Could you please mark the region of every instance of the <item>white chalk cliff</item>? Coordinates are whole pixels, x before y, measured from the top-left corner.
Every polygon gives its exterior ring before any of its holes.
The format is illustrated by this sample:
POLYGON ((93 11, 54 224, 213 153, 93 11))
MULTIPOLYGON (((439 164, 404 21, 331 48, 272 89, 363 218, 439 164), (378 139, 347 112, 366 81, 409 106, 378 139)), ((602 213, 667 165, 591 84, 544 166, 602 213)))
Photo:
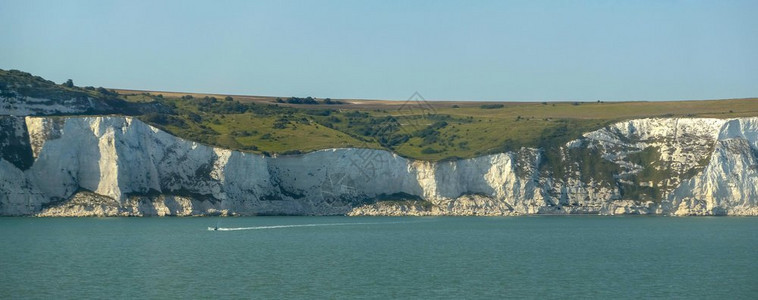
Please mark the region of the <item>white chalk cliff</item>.
POLYGON ((362 149, 328 149, 300 155, 271 157, 216 148, 178 138, 131 117, 1 117, 3 132, 0 136, 0 215, 85 216, 199 215, 232 214, 244 215, 279 214, 314 215, 492 215, 545 214, 654 214, 677 215, 758 215, 758 118, 722 119, 686 118, 642 119, 622 122, 591 132, 548 153, 542 149, 523 148, 518 151, 454 161, 434 162, 410 160, 386 151, 362 149))

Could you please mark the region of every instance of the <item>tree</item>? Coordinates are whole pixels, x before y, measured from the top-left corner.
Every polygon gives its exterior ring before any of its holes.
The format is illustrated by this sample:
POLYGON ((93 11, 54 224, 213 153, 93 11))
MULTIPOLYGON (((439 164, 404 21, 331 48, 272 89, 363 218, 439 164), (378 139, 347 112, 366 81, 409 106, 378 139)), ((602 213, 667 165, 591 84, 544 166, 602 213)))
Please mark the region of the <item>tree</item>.
POLYGON ((225 99, 225 101, 233 101, 234 99, 230 96, 226 96, 225 99))
POLYGON ((67 87, 72 88, 74 87, 74 83, 73 83, 72 79, 68 79, 64 84, 63 82, 63 86, 67 87))

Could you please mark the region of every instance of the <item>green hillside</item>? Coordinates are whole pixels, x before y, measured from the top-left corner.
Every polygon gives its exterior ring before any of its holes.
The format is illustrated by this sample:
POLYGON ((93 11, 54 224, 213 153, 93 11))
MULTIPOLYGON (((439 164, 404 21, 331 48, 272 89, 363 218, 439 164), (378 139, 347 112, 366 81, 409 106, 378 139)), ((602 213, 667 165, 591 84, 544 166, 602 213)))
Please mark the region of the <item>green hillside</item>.
POLYGON ((134 101, 144 101, 146 97, 174 108, 172 115, 159 114, 143 115, 140 119, 182 137, 221 147, 246 151, 273 153, 295 153, 335 147, 360 147, 392 150, 402 156, 426 160, 465 158, 526 147, 547 146, 561 144, 580 136, 584 132, 598 129, 611 123, 627 119, 650 117, 705 117, 728 118, 744 116, 758 116, 758 101, 753 99, 673 102, 640 102, 604 103, 593 102, 547 103, 505 103, 501 105, 459 105, 442 102, 422 103, 413 102, 410 109, 400 104, 382 106, 357 104, 327 105, 289 105, 261 102, 241 103, 233 99, 226 100, 209 96, 201 97, 161 97, 155 94, 125 94, 125 98, 134 101))
POLYGON ((390 150, 406 157, 427 160, 463 158, 527 147, 549 147, 562 144, 587 132, 624 119, 652 117, 708 117, 723 118, 758 116, 758 99, 658 102, 548 102, 538 103, 516 102, 455 102, 414 100, 408 101, 361 101, 301 98, 283 98, 193 94, 157 92, 116 91, 99 88, 81 88, 68 84, 59 85, 20 71, 1 71, 0 76, 0 89, 6 96, 12 90, 21 95, 31 94, 36 97, 74 94, 119 104, 110 106, 123 109, 115 113, 134 115, 150 124, 186 139, 224 148, 266 154, 293 154, 328 148, 349 147, 360 147, 390 150), (132 105, 140 105, 152 109, 134 109, 132 105), (121 105, 123 99, 131 105, 121 105), (23 93, 18 90, 23 86, 23 93))

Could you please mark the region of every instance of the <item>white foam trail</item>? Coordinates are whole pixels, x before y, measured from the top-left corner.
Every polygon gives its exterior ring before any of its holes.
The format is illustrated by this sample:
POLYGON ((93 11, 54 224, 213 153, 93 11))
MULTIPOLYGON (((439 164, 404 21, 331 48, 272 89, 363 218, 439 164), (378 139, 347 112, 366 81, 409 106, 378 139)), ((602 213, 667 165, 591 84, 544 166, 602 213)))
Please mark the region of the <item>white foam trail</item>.
POLYGON ((280 225, 261 226, 249 227, 236 227, 230 228, 220 227, 216 228, 212 227, 208 227, 208 230, 213 231, 229 231, 252 230, 279 229, 284 228, 307 227, 334 226, 361 225, 374 225, 389 224, 412 223, 417 223, 415 222, 372 222, 368 223, 364 222, 365 223, 326 223, 304 224, 280 225))

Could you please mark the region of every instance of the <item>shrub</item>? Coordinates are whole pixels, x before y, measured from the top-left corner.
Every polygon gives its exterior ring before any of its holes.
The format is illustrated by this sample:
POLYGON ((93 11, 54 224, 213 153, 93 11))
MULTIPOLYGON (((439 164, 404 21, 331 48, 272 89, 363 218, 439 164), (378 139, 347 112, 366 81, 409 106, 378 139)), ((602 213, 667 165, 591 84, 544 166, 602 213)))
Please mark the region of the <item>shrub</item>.
POLYGON ((273 123, 273 128, 278 129, 284 129, 290 123, 288 119, 286 117, 282 117, 278 119, 273 123))
POLYGON ((315 99, 309 96, 310 97, 303 98, 295 97, 291 97, 286 100, 286 103, 295 104, 319 104, 315 99))
POLYGON ((331 114, 331 110, 326 109, 324 110, 309 110, 305 112, 310 115, 321 116, 330 116, 331 114))
POLYGON ((420 151, 422 152, 420 153, 425 154, 434 154, 442 152, 431 147, 426 147, 420 151))
POLYGON ((192 122, 198 123, 202 122, 202 118, 201 116, 197 114, 192 112, 188 112, 187 116, 189 120, 194 121, 192 122))

